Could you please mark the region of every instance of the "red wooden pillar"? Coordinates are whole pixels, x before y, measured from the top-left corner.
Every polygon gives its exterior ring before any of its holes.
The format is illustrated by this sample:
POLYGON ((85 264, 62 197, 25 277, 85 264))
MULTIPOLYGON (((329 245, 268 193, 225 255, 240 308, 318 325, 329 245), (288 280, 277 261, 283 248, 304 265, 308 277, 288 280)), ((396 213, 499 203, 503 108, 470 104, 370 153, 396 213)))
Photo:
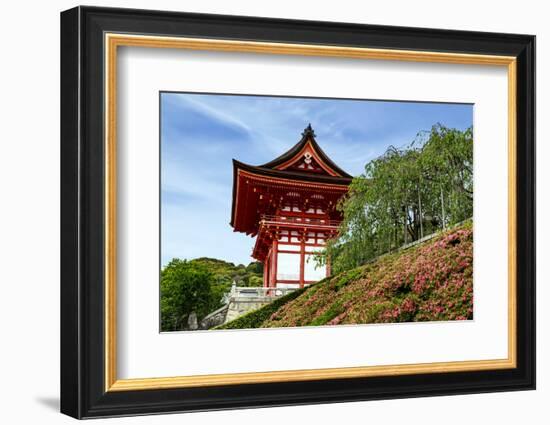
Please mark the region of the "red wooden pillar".
POLYGON ((305 281, 305 275, 304 271, 305 265, 305 241, 306 235, 304 231, 304 235, 301 239, 300 248, 300 272, 299 276, 300 288, 304 287, 305 281))
MULTIPOLYGON (((331 275, 332 271, 331 264, 331 260, 329 256, 327 254, 326 261, 326 277, 328 277, 331 275)), ((331 232, 332 233, 327 234, 328 237, 333 237, 336 235, 331 232)), ((325 238, 324 242, 325 244, 327 243, 327 239, 325 238)))
POLYGON ((277 271, 277 266, 278 244, 278 240, 274 239, 271 252, 271 267, 270 274, 271 272, 270 281, 270 287, 276 287, 277 271))
POLYGON ((266 257, 263 264, 263 286, 266 287, 269 285, 269 256, 266 256, 266 257))

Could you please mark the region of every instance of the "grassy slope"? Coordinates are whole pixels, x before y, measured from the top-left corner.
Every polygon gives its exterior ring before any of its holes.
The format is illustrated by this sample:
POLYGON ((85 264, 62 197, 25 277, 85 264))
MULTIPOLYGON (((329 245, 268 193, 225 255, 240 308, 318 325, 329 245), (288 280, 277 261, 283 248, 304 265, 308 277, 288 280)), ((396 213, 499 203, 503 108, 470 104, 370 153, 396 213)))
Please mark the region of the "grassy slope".
POLYGON ((236 329, 262 327, 281 327, 400 322, 413 321, 464 320, 473 318, 473 231, 470 223, 445 233, 429 241, 406 250, 384 256, 374 262, 327 279, 298 293, 293 293, 272 303, 220 327, 224 329, 236 329))

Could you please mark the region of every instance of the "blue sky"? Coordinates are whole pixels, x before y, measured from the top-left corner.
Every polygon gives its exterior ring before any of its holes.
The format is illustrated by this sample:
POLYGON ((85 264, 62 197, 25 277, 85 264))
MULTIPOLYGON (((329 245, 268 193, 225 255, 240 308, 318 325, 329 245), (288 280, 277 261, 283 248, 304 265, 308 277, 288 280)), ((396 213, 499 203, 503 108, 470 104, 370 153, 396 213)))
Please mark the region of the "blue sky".
POLYGON ((231 211, 232 181, 232 158, 253 165, 260 165, 280 155, 299 141, 303 130, 310 122, 315 131, 317 142, 332 160, 351 175, 361 175, 366 163, 380 155, 391 145, 399 147, 412 143, 419 131, 428 130, 436 123, 462 130, 472 125, 473 105, 455 104, 274 97, 173 93, 161 93, 161 262, 164 267, 172 258, 191 259, 206 256, 244 264, 254 261, 250 256, 254 242, 252 238, 233 231, 229 224, 231 211))

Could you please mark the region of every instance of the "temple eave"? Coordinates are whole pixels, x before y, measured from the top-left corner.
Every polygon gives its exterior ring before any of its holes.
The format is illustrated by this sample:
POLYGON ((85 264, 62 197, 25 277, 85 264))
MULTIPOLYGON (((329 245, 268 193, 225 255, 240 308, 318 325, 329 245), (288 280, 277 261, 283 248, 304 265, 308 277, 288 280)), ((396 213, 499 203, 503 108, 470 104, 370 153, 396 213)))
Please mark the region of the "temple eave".
POLYGON ((320 203, 334 207, 339 199, 348 189, 349 179, 341 178, 332 178, 328 179, 324 176, 316 179, 296 179, 295 174, 278 171, 274 173, 265 173, 260 169, 260 173, 252 172, 250 166, 243 168, 237 166, 235 170, 235 187, 233 201, 233 219, 231 223, 235 231, 241 232, 251 235, 257 233, 259 219, 263 215, 273 214, 278 205, 284 202, 302 203, 302 205, 315 205, 320 203), (289 201, 290 194, 296 198, 289 201))

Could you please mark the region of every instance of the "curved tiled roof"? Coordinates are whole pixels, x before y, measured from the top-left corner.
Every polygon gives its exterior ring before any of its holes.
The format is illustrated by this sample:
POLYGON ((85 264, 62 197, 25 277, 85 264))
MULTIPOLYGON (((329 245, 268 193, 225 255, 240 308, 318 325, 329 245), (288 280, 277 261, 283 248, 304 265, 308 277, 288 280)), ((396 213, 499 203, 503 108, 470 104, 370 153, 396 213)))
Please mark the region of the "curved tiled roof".
MULTIPOLYGON (((271 191, 285 192, 292 188, 297 192, 306 192, 319 195, 323 193, 326 198, 320 198, 333 205, 347 192, 352 177, 331 161, 315 141, 315 134, 309 124, 302 134, 301 140, 281 156, 265 164, 257 166, 246 164, 233 159, 233 184, 232 205, 230 225, 237 231, 243 232, 254 235, 257 230, 261 209, 272 208, 271 204, 266 204, 262 199, 260 191, 255 185, 269 185, 271 191), (305 168, 302 165, 311 165, 312 161, 305 163, 305 159, 315 160, 315 167, 305 168)), ((286 196, 279 193, 277 196, 286 196)))
POLYGON ((328 157, 315 140, 315 133, 310 123, 308 125, 302 133, 302 137, 298 143, 296 144, 286 152, 269 162, 259 166, 259 168, 268 169, 274 169, 286 162, 290 161, 303 150, 308 142, 311 146, 316 153, 327 166, 338 175, 342 177, 352 178, 353 177, 339 167, 328 157))

